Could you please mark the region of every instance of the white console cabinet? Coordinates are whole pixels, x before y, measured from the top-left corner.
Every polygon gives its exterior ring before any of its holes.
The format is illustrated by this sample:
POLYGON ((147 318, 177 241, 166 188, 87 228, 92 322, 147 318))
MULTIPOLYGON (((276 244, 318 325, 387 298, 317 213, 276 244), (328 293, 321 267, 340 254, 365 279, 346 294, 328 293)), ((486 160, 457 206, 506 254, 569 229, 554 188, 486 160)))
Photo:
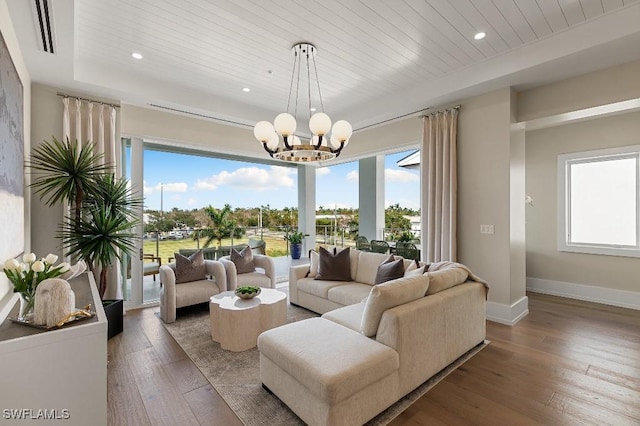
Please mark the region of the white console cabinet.
MULTIPOLYGON (((77 306, 81 308, 90 302, 97 312, 97 316, 57 330, 45 331, 13 323, 7 318, 0 325, 0 425, 9 424, 27 425, 31 424, 90 425, 107 425, 107 322, 93 277, 86 273, 70 281, 76 296, 77 306)), ((16 305, 9 316, 15 316, 17 309, 16 305)))

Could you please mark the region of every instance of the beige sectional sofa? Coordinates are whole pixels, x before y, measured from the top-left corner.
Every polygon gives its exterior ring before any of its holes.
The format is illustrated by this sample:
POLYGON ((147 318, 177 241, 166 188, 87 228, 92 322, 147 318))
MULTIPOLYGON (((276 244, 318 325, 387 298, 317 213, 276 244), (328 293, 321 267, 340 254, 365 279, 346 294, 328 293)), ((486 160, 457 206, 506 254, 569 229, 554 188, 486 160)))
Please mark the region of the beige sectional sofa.
POLYGON ((372 287, 378 265, 388 256, 353 250, 351 257, 352 282, 322 281, 306 276, 310 267, 298 266, 291 269, 290 292, 291 302, 323 314, 321 317, 288 324, 261 334, 258 341, 262 383, 293 410, 302 420, 311 425, 351 425, 362 424, 371 419, 475 346, 482 343, 485 337, 485 308, 487 288, 485 283, 461 264, 446 262, 430 265, 428 273, 401 278, 372 287))

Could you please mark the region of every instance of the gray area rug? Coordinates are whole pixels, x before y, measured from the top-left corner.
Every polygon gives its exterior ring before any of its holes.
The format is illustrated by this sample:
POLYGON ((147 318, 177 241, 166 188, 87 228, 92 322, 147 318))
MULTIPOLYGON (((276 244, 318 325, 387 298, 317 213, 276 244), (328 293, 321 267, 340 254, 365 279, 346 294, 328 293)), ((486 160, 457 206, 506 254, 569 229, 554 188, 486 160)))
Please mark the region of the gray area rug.
MULTIPOLYGON (((283 402, 262 388, 259 370, 259 351, 255 348, 242 352, 232 352, 221 349, 220 345, 211 340, 208 304, 179 309, 177 321, 171 324, 163 324, 203 374, 245 425, 250 426, 275 425, 305 425, 283 402)), ((486 342, 472 349, 446 368, 367 423, 372 426, 385 425, 395 418, 440 381, 487 345, 486 342)), ((306 309, 288 305, 287 318, 288 323, 319 316, 306 309)))

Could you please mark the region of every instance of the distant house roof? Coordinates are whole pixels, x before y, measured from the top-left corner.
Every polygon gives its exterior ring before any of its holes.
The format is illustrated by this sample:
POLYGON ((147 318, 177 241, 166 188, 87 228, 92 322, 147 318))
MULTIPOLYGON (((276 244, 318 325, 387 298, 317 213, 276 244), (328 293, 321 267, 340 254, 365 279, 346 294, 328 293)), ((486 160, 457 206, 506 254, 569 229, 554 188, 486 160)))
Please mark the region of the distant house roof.
POLYGON ((421 159, 420 150, 418 150, 397 161, 397 166, 400 167, 416 169, 419 168, 421 159))

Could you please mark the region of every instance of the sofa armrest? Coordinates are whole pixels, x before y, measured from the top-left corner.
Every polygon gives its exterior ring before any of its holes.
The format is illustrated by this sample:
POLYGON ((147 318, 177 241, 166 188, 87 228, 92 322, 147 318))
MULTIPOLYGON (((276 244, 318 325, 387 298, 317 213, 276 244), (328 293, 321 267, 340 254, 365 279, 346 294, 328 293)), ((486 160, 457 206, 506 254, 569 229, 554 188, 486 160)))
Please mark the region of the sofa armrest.
POLYGON ((237 271, 234 263, 230 260, 228 256, 226 256, 219 259, 219 262, 223 265, 226 275, 226 279, 227 291, 234 291, 237 287, 237 271))
POLYGON ((175 271, 168 265, 162 265, 159 269, 161 287, 160 292, 160 315, 162 320, 166 323, 174 322, 176 318, 176 310, 175 271))
POLYGON ((220 292, 228 291, 228 281, 226 271, 224 264, 220 261, 210 260, 205 259, 205 263, 206 271, 207 275, 211 275, 215 280, 220 292))
POLYGON ((264 269, 266 276, 270 278, 271 282, 271 288, 276 288, 276 279, 275 264, 272 258, 266 255, 254 254, 253 256, 255 263, 256 267, 264 269))
POLYGON ((290 266, 289 277, 289 294, 290 302, 296 304, 298 303, 298 294, 297 281, 305 277, 308 273, 310 269, 309 265, 305 264, 301 265, 290 266))

